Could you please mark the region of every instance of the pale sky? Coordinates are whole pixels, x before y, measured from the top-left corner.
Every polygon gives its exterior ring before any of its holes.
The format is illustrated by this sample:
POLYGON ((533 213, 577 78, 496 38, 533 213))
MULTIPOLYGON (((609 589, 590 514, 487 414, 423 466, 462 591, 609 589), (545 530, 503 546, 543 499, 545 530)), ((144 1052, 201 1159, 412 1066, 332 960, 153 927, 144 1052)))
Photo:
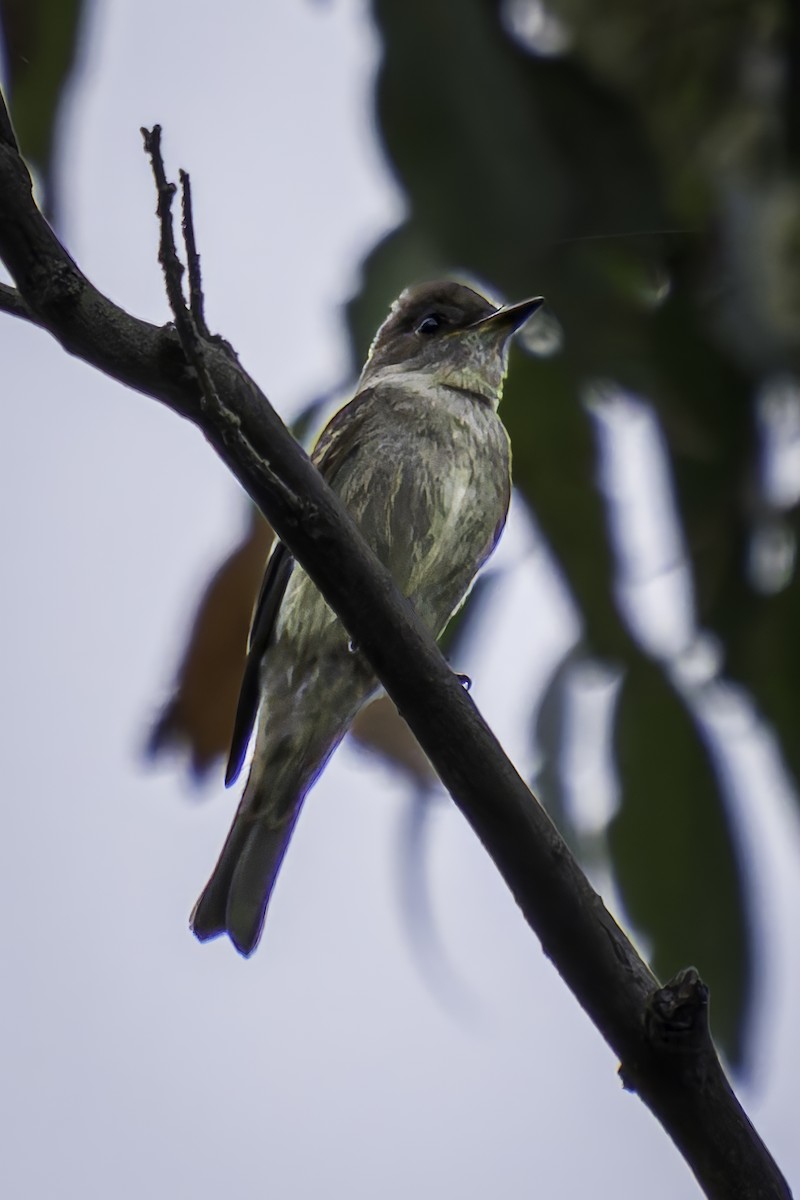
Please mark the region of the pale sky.
MULTIPOLYGON (((147 769, 139 756, 149 722, 167 693, 198 590, 237 534, 245 514, 240 490, 197 432, 167 411, 70 359, 43 333, 0 315, 5 414, 0 446, 4 703, 0 739, 6 798, 0 868, 4 912, 0 1184, 6 1196, 129 1200, 231 1196, 484 1198, 615 1196, 617 1200, 689 1200, 699 1189, 659 1125, 619 1084, 613 1056, 546 959, 490 861, 450 803, 435 811, 427 863, 439 937, 447 948, 451 998, 431 988, 407 937, 397 897, 397 841, 408 796, 387 771, 345 744, 311 795, 285 864, 260 948, 246 963, 223 941, 201 947, 188 931, 188 913, 215 860, 237 799, 218 778, 198 797, 173 764, 147 769)), ((62 166, 66 244, 95 284, 138 315, 160 322, 168 316, 156 255, 155 197, 138 127, 161 122, 169 171, 191 171, 210 325, 230 339, 284 417, 341 380, 348 366, 340 305, 357 287, 359 260, 403 210, 373 133, 370 86, 378 49, 359 2, 206 4, 141 0, 135 5, 100 3, 87 31, 87 64, 65 122, 62 166)), ((755 846, 763 980, 754 1083, 742 1092, 749 1114, 790 1178, 800 1176, 795 1094, 800 1065, 796 823, 781 816, 780 782, 758 807, 749 802, 766 776, 764 752, 743 729, 735 769, 748 842, 755 846)), ((468 664, 475 699, 520 767, 532 768, 528 723, 536 688, 577 630, 543 548, 518 510, 497 560, 511 581, 468 664), (531 636, 523 653, 509 629, 522 610, 531 636)))

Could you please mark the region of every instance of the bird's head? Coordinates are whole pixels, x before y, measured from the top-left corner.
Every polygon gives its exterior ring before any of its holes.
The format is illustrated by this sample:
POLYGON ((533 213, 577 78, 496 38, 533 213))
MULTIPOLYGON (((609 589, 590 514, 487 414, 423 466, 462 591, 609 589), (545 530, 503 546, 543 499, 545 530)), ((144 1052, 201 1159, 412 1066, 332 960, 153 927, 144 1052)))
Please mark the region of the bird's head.
POLYGON ((450 386, 476 394, 496 408, 499 403, 507 364, 508 343, 511 336, 543 304, 543 298, 537 297, 513 305, 497 307, 473 289, 458 283, 447 281, 422 284, 406 289, 394 304, 389 315, 376 334, 359 385, 359 390, 385 382, 401 382, 412 375, 417 383, 423 379, 434 387, 450 386))

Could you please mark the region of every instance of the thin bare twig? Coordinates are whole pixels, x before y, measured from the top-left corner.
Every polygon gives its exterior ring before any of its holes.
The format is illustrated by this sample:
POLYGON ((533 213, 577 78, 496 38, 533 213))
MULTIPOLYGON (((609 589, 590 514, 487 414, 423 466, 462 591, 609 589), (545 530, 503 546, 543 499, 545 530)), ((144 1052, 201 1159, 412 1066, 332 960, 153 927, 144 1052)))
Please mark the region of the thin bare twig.
MULTIPOLYGON (((150 159, 157 190, 157 213, 160 228, 159 261, 163 270, 168 300, 178 334, 185 349, 197 342, 198 335, 184 297, 182 280, 185 269, 178 255, 174 237, 172 218, 172 205, 177 185, 167 180, 161 148, 161 126, 155 125, 151 130, 141 128, 145 149, 150 159)), ((192 356, 187 353, 187 357, 191 360, 192 356)))
MULTIPOLYGON (((207 363, 207 351, 211 343, 205 326, 203 294, 192 217, 188 175, 182 171, 181 176, 184 187, 183 226, 189 262, 191 309, 187 307, 183 292, 182 279, 185 269, 177 253, 172 214, 172 203, 177 187, 168 180, 161 149, 161 127, 157 125, 151 130, 141 129, 146 152, 150 158, 158 195, 157 212, 160 230, 159 243, 159 259, 164 275, 168 299, 173 314, 176 331, 186 359, 193 371, 200 387, 201 407, 237 431, 240 439, 244 436, 236 413, 221 398, 207 363), (202 328, 198 327, 195 312, 200 314, 202 328)), ((272 472, 272 487, 283 492, 287 503, 304 506, 308 516, 311 510, 307 500, 290 490, 279 474, 272 472)), ((251 444, 250 453, 258 459, 261 470, 272 470, 251 444)), ((215 338, 213 343, 236 360, 227 342, 215 338)), ((253 389, 254 397, 261 395, 249 376, 241 372, 242 377, 253 389)))
POLYGON ((179 176, 182 192, 182 228, 187 257, 189 288, 189 304, 196 330, 201 338, 208 339, 210 335, 205 316, 205 306, 200 263, 200 256, 197 250, 194 226, 191 185, 190 176, 185 170, 180 169, 179 176))

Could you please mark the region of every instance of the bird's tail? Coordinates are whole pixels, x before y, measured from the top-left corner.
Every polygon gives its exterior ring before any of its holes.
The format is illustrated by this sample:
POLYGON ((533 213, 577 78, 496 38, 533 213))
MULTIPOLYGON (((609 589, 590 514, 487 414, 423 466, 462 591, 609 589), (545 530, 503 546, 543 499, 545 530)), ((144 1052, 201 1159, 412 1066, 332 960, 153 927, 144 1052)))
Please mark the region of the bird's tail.
POLYGON ((349 671, 340 671, 321 697, 317 689, 310 689, 305 697, 305 709, 296 703, 282 714, 278 705, 271 714, 272 719, 261 723, 257 731, 251 769, 238 811, 213 873, 191 916, 191 927, 201 942, 226 933, 240 953, 248 957, 256 948, 263 929, 268 903, 307 793, 326 764, 374 684, 366 669, 359 673, 348 660, 349 671))
POLYGON ((272 803, 266 811, 254 802, 253 793, 257 791, 252 776, 247 785, 240 807, 213 873, 195 906, 190 921, 194 933, 201 942, 227 933, 237 950, 246 957, 253 953, 261 937, 268 903, 302 806, 304 793, 285 804, 272 803))

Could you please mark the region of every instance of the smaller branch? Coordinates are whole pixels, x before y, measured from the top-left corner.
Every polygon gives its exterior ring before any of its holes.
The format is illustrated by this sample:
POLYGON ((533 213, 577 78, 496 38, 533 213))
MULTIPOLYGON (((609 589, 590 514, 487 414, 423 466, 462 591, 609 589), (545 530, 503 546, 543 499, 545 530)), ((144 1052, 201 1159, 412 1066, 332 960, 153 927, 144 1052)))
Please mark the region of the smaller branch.
MULTIPOLYGON (((189 176, 181 170, 183 189, 183 229, 189 263, 191 310, 186 307, 182 285, 183 266, 177 254, 172 218, 172 202, 177 188, 167 178, 161 148, 161 127, 157 125, 150 131, 142 129, 146 153, 150 157, 158 194, 157 213, 160 225, 159 258, 164 273, 168 298, 174 317, 175 328, 185 357, 197 380, 201 395, 201 411, 212 416, 227 430, 230 440, 246 444, 255 469, 269 472, 271 485, 281 493, 286 504, 303 511, 304 519, 313 519, 316 509, 301 495, 294 491, 265 463, 264 457, 242 431, 240 419, 221 398, 209 371, 205 348, 209 346, 208 333, 201 334, 197 324, 196 312, 205 330, 204 299, 193 225, 189 176)), ((256 403, 268 404, 267 400, 248 376, 243 376, 256 403)), ((235 362, 235 355, 222 338, 213 340, 235 362)))
POLYGON ((208 371, 204 357, 202 333, 194 316, 198 310, 204 328, 202 288, 192 220, 191 199, 188 177, 185 172, 181 172, 183 186, 183 226, 190 266, 190 293, 191 309, 187 308, 183 292, 182 279, 185 268, 178 255, 175 241, 172 216, 172 202, 177 189, 175 184, 168 181, 161 151, 161 126, 156 124, 151 131, 142 128, 145 149, 150 158, 158 194, 157 213, 160 227, 159 260, 163 270, 168 298, 178 336, 187 361, 194 371, 199 383, 204 404, 213 412, 224 416, 224 410, 208 371))
POLYGON ((160 226, 159 259, 164 275, 168 300, 180 339, 185 349, 190 344, 196 346, 198 336, 184 298, 182 280, 185 269, 177 253, 172 224, 172 202, 177 189, 175 185, 167 180, 161 149, 161 125, 156 125, 150 130, 141 128, 145 149, 150 159, 157 190, 157 214, 160 226))
POLYGON ((196 330, 201 339, 209 339, 210 335, 205 316, 200 257, 196 245, 193 216, 191 185, 189 174, 181 168, 179 175, 182 192, 182 228, 187 257, 189 288, 189 306, 196 330))
POLYGON ((16 288, 0 282, 0 310, 28 321, 41 327, 42 323, 30 308, 16 288))

